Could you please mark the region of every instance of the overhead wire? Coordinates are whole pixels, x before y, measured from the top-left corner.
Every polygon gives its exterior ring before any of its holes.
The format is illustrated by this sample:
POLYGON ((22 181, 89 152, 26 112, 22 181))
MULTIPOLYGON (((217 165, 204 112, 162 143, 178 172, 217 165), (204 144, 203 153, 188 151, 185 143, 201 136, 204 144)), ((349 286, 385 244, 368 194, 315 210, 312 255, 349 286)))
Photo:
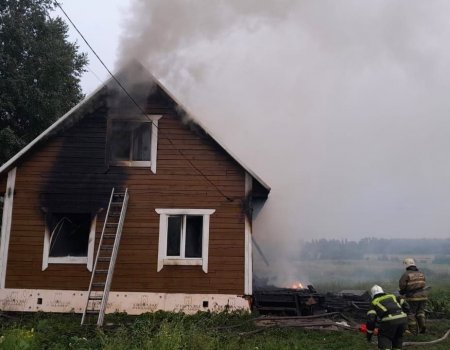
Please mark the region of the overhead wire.
POLYGON ((88 66, 87 68, 90 73, 104 86, 105 86, 105 81, 102 80, 95 72, 92 68, 88 66))
MULTIPOLYGON (((109 74, 112 78, 123 91, 130 100, 138 109, 158 130, 160 135, 160 129, 156 123, 150 118, 143 108, 139 104, 131 95, 128 91, 123 85, 111 71, 93 48, 69 16, 65 11, 62 6, 59 2, 55 0, 55 4, 62 12, 86 44, 109 74)), ((235 199, 228 196, 215 184, 197 167, 175 146, 170 138, 162 135, 166 139, 168 140, 171 145, 190 165, 194 169, 227 200, 231 202, 235 199)))

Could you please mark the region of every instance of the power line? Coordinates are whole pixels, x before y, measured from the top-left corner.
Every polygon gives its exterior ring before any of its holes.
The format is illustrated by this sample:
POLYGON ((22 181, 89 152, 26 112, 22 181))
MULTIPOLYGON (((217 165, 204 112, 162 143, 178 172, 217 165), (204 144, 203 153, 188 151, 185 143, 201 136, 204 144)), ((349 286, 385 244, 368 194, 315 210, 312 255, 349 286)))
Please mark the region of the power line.
POLYGON ((55 1, 55 4, 58 6, 65 16, 69 21, 80 36, 89 48, 94 54, 103 66, 118 85, 126 94, 135 105, 145 114, 145 112, 138 104, 128 92, 125 88, 109 69, 100 57, 92 47, 84 36, 58 2, 59 1, 55 1))
MULTIPOLYGON (((150 119, 145 111, 130 94, 127 90, 109 69, 102 59, 100 57, 89 43, 85 37, 78 28, 65 11, 57 0, 55 3, 77 32, 89 48, 94 54, 113 79, 118 85, 125 93, 126 95, 145 117, 150 120, 153 125, 159 130, 160 130, 158 126, 150 119)), ((191 162, 173 143, 166 135, 165 139, 166 138, 174 149, 188 162, 193 169, 194 169, 209 183, 226 199, 229 201, 233 201, 233 199, 223 193, 221 189, 216 185, 191 162)))
POLYGON ((105 81, 102 80, 95 72, 92 68, 88 66, 87 68, 90 73, 104 86, 105 86, 105 81))

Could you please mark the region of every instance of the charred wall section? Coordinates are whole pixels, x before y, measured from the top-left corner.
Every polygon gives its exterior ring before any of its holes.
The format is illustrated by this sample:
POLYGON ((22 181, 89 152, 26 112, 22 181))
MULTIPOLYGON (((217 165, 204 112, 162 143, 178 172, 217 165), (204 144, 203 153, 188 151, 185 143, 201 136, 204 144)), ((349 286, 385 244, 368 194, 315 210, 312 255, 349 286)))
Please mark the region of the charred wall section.
POLYGON ((108 110, 105 103, 96 103, 94 108, 83 111, 84 115, 80 120, 64 126, 57 136, 52 137, 28 155, 18 167, 16 182, 17 183, 13 213, 13 220, 7 269, 6 287, 51 288, 58 285, 60 289, 68 289, 74 286, 88 285, 89 275, 86 265, 64 264, 50 264, 46 270, 42 271, 44 236, 45 228, 51 213, 85 213, 102 216, 102 208, 106 208, 112 187, 125 186, 127 175, 127 168, 109 169, 105 163, 107 120, 108 110))
POLYGON ((106 107, 90 113, 76 125, 63 133, 60 137, 60 149, 55 152, 55 159, 48 164, 50 168, 45 177, 41 177, 43 181, 39 196, 40 206, 45 211, 63 211, 72 212, 87 211, 95 214, 102 208, 106 208, 108 203, 112 187, 124 187, 129 172, 126 167, 110 167, 105 163, 107 120, 108 111, 106 107))
POLYGON ((6 191, 7 179, 7 174, 0 176, 0 229, 1 231, 2 219, 3 209, 4 203, 4 199, 6 191))
POLYGON ((7 174, 3 174, 5 175, 0 176, 0 194, 4 194, 6 190, 7 176, 7 174))

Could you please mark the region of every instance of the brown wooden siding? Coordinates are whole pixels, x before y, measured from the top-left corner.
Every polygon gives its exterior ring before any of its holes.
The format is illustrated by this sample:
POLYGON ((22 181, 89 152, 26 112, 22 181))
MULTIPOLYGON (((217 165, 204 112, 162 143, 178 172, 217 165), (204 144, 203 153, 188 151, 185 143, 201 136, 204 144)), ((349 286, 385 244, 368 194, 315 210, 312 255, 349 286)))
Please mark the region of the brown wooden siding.
MULTIPOLYGON (((4 198, 6 192, 7 178, 7 173, 5 174, 0 175, 0 197, 2 197, 4 198)), ((4 205, 1 201, 0 203, 0 232, 1 230, 1 223, 3 211, 3 205, 4 205)))
MULTIPOLYGON (((211 139, 194 133, 172 113, 167 112, 159 122, 157 170, 153 175, 148 168, 106 167, 104 162, 106 139, 106 118, 104 112, 95 113, 61 135, 52 139, 29 156, 18 166, 6 282, 6 288, 67 289, 84 290, 88 288, 90 274, 85 265, 51 264, 41 272, 45 222, 42 207, 86 207, 86 210, 95 211, 100 207, 105 207, 112 186, 128 186, 130 193, 130 198, 112 289, 118 291, 202 293, 221 293, 244 294, 244 170, 211 139), (217 209, 210 219, 209 270, 206 275, 199 266, 165 266, 160 272, 156 272, 159 230, 159 217, 154 208, 194 208, 217 209)), ((97 240, 105 217, 103 212, 98 215, 97 226, 97 240)))
POLYGON ((3 196, 6 191, 7 177, 7 173, 5 174, 0 175, 0 196, 3 196))

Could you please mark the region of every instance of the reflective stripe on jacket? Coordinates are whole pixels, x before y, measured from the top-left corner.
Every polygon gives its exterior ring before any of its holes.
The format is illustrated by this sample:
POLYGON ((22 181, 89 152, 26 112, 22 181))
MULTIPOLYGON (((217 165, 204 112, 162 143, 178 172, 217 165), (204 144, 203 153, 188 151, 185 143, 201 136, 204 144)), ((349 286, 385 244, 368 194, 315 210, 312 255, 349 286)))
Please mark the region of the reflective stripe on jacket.
POLYGON ((403 300, 397 300, 396 296, 392 294, 380 294, 372 300, 370 308, 367 314, 367 329, 369 332, 373 332, 377 321, 380 322, 386 322, 394 320, 402 319, 402 318, 406 319, 406 313, 402 310, 407 308, 407 303, 403 300))

